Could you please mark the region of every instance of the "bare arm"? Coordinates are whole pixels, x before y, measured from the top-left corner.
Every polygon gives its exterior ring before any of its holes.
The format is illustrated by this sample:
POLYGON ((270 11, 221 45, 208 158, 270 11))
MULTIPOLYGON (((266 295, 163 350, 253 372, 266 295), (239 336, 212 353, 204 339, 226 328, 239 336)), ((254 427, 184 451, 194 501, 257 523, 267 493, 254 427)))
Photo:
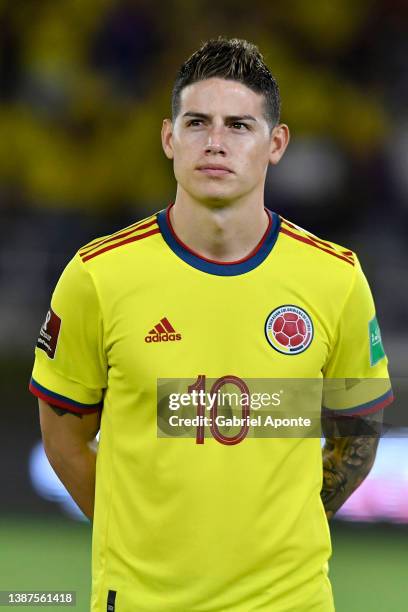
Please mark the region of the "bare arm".
POLYGON ((323 431, 326 439, 323 451, 323 483, 321 497, 329 520, 364 480, 373 466, 381 432, 382 411, 378 411, 374 416, 366 417, 328 417, 323 420, 323 431))
POLYGON ((52 467, 74 500, 89 519, 93 519, 96 458, 97 447, 95 437, 99 430, 100 422, 100 412, 84 415, 78 415, 50 405, 39 398, 40 422, 44 447, 47 456, 52 467))

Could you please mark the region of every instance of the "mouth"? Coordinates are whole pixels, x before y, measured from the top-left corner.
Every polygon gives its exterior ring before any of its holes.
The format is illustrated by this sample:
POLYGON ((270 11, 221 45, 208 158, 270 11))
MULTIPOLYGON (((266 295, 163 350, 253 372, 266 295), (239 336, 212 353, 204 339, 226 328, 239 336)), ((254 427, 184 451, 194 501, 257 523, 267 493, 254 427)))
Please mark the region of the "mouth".
POLYGON ((233 171, 229 168, 227 166, 210 164, 205 164, 207 165, 202 165, 195 168, 200 172, 209 176, 217 177, 220 176, 224 176, 228 175, 233 174, 233 171))

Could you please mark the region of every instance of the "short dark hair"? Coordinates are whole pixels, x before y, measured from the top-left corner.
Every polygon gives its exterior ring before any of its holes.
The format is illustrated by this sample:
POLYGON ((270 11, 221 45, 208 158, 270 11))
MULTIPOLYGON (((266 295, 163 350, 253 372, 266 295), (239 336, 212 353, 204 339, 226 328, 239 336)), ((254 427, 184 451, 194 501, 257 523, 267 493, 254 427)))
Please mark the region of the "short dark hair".
POLYGON ((216 39, 208 40, 183 63, 177 74, 172 93, 172 109, 173 121, 178 116, 180 109, 180 96, 183 89, 187 86, 199 81, 214 77, 237 81, 245 85, 250 89, 257 93, 263 94, 265 99, 265 116, 271 128, 279 122, 280 112, 280 98, 278 84, 265 63, 262 55, 257 46, 245 40, 235 38, 231 39, 220 37, 216 39))

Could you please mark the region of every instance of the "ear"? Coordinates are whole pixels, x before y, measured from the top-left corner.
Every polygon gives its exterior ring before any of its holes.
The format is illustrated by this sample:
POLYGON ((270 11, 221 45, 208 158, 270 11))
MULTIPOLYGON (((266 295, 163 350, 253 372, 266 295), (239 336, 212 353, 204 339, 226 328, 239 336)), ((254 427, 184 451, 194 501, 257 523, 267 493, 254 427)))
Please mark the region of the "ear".
POLYGON ((173 129, 172 121, 166 118, 163 121, 161 133, 162 145, 165 154, 168 159, 173 159, 174 156, 172 143, 173 129))
POLYGON ((281 124, 274 127, 271 134, 271 144, 270 148, 269 161, 272 165, 276 165, 280 160, 284 153, 289 143, 290 138, 289 127, 285 124, 281 124))

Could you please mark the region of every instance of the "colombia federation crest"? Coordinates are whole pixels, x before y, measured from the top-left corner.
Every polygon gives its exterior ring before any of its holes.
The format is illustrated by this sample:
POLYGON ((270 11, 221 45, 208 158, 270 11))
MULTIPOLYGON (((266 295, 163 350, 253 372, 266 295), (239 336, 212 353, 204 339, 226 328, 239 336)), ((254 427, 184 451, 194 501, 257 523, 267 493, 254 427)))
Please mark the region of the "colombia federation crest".
POLYGON ((312 342, 314 330, 311 318, 306 311, 299 307, 294 305, 282 305, 271 312, 267 318, 265 324, 265 334, 269 344, 277 351, 283 354, 292 355, 298 354, 306 350, 312 342))

